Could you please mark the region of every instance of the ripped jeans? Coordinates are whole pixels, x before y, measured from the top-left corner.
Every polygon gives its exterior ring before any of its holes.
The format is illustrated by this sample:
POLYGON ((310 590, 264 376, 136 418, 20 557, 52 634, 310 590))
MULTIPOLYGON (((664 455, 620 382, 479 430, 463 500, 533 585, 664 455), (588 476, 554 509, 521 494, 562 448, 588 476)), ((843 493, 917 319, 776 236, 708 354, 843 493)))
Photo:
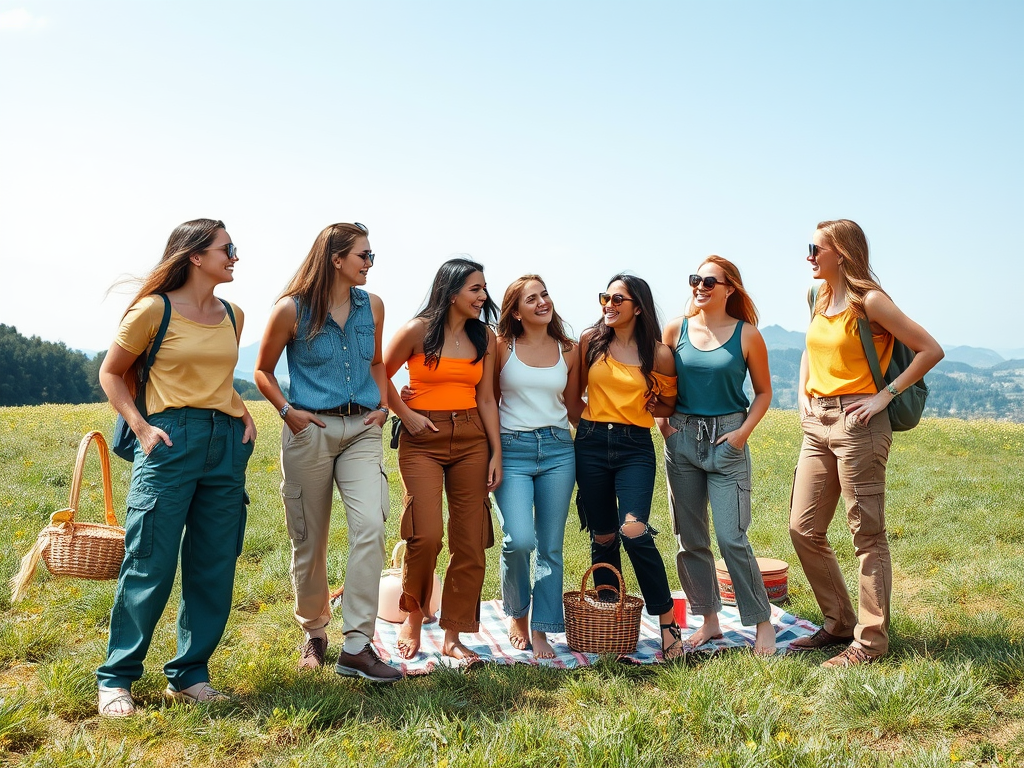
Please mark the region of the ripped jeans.
MULTIPOLYGON (((658 532, 648 525, 656 472, 656 460, 650 430, 632 425, 581 420, 574 443, 576 455, 577 501, 582 526, 591 531, 592 563, 608 563, 621 571, 621 548, 625 548, 631 562, 649 614, 656 617, 673 609, 673 604, 664 563, 652 537, 658 532), (634 520, 643 525, 642 532, 638 535, 627 527, 634 520), (610 535, 614 537, 603 543, 597 541, 610 535)), ((606 569, 599 569, 593 574, 596 586, 618 586, 614 576, 606 569)))

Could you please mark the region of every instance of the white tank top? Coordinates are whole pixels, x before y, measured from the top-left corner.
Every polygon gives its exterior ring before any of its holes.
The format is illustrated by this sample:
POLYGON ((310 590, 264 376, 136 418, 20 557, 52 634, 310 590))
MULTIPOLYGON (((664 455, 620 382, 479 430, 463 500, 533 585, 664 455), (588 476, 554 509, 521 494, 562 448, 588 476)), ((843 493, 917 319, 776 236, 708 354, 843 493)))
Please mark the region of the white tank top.
POLYGON ((500 430, 504 432, 517 431, 531 431, 545 427, 570 428, 563 399, 569 371, 560 348, 558 363, 549 367, 530 367, 517 358, 514 341, 509 359, 500 372, 501 399, 499 405, 500 430))

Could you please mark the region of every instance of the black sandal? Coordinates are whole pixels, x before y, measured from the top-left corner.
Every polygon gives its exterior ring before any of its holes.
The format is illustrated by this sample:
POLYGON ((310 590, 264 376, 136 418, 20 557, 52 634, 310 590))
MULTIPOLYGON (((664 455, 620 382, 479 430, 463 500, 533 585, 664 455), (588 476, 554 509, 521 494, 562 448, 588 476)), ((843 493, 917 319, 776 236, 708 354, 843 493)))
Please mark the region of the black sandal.
POLYGON ((677 623, 673 620, 670 624, 660 624, 660 628, 662 633, 662 646, 663 662, 673 662, 682 658, 685 654, 685 646, 682 640, 681 629, 677 623), (672 642, 668 646, 664 646, 664 633, 665 629, 669 631, 672 638, 672 642))

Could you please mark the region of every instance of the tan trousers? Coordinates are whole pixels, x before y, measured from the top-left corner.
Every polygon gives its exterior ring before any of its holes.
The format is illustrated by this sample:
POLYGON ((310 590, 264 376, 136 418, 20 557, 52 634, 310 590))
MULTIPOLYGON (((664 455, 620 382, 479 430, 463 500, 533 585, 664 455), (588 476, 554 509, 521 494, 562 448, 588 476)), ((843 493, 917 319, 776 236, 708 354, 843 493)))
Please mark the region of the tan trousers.
POLYGON ((482 421, 476 409, 458 411, 416 411, 428 417, 440 431, 435 433, 428 430, 416 436, 401 431, 398 453, 399 466, 405 490, 405 505, 400 527, 402 537, 407 543, 403 573, 403 593, 399 606, 408 612, 429 604, 434 572, 442 545, 443 529, 442 491, 446 494, 448 502, 448 544, 451 556, 442 589, 440 627, 461 632, 477 632, 479 627, 480 599, 485 572, 485 549, 495 544, 487 488, 487 470, 490 452, 482 421))
POLYGON ((847 416, 845 408, 868 395, 812 398, 812 416, 802 418, 804 438, 795 475, 791 502, 790 533, 795 549, 824 617, 824 629, 836 636, 854 636, 856 643, 872 654, 885 654, 888 649, 892 569, 884 515, 886 465, 892 438, 890 423, 885 410, 864 424, 847 416), (828 527, 834 516, 840 495, 844 498, 848 522, 859 563, 859 613, 855 613, 836 557, 827 539, 828 527))
POLYGON ((349 553, 346 568, 342 609, 346 652, 357 653, 374 637, 381 574, 383 566, 386 516, 389 510, 387 479, 383 469, 382 429, 374 424, 366 425, 362 415, 349 416, 319 416, 326 426, 322 429, 313 423, 294 436, 285 424, 282 433, 281 465, 284 480, 281 487, 292 550, 291 576, 295 594, 295 617, 308 637, 326 637, 325 629, 331 617, 329 598, 327 552, 334 484, 338 487, 346 512, 349 553))

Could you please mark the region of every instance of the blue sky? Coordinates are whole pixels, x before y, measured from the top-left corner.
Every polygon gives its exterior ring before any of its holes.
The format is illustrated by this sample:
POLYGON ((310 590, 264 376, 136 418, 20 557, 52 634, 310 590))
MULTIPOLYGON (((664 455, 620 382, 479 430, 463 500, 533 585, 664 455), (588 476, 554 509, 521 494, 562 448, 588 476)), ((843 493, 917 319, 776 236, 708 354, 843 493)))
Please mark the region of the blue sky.
POLYGON ((223 296, 239 303, 248 315, 243 344, 257 342, 272 304, 321 228, 334 221, 364 221, 378 257, 368 286, 386 301, 386 335, 415 313, 440 262, 460 252, 482 261, 497 301, 510 281, 526 271, 543 274, 560 311, 578 332, 600 315, 595 297, 615 272, 628 269, 651 282, 665 319, 682 311, 689 293, 684 281, 706 255, 716 252, 738 263, 764 322, 802 331, 806 324, 806 245, 818 220, 845 217, 861 222, 871 242, 873 266, 897 303, 945 344, 1022 349, 1016 303, 1024 278, 1016 237, 1024 207, 1024 2, 419 3, 0 0, 0 321, 27 333, 88 350, 108 347, 128 296, 105 291, 119 276, 149 271, 175 224, 200 215, 224 219, 242 258, 223 296))

